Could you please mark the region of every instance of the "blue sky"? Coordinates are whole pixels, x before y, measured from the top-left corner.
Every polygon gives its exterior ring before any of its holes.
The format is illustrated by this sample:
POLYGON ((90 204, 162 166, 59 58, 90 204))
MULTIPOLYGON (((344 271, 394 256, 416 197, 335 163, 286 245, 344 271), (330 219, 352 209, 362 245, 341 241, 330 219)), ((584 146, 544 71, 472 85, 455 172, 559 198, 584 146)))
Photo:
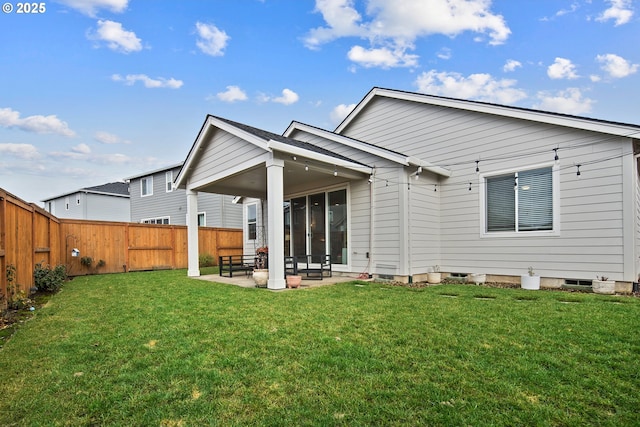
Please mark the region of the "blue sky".
POLYGON ((19 2, 4 2, 0 22, 0 187, 32 203, 84 187, 108 183, 184 160, 208 112, 281 134, 293 119, 330 130, 375 86, 572 114, 640 125, 640 24, 637 0, 315 0, 213 0, 185 1, 119 0, 53 0, 39 3, 38 13, 18 13, 19 2))

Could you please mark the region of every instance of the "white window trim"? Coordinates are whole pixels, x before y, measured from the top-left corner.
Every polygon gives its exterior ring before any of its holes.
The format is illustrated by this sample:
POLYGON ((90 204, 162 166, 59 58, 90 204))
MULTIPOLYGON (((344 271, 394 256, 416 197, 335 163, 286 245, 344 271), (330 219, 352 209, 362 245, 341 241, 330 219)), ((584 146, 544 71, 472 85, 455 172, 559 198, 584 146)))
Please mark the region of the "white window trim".
POLYGON ((258 207, 258 202, 252 202, 245 204, 244 225, 243 223, 244 232, 246 237, 246 241, 251 242, 256 242, 258 238, 258 225, 259 223, 258 218, 260 214, 258 207), (255 222, 256 226, 256 236, 253 240, 249 236, 249 224, 248 211, 250 206, 255 206, 256 212, 256 220, 255 222))
POLYGON ((160 217, 156 217, 142 218, 140 221, 140 223, 150 223, 150 221, 156 221, 152 224, 158 224, 157 221, 164 221, 163 220, 165 219, 169 220, 167 224, 163 224, 162 222, 158 225, 171 225, 170 216, 164 216, 160 217))
POLYGON ((165 189, 167 193, 172 192, 173 190, 173 171, 168 171, 166 172, 165 173, 165 189))
POLYGON ((478 177, 479 198, 480 238, 530 238, 539 237, 560 236, 560 169, 558 163, 550 162, 534 165, 530 165, 485 173, 480 173, 478 177), (552 167, 552 195, 553 217, 553 230, 528 231, 488 232, 486 229, 486 178, 537 169, 547 168, 552 167))
POLYGON ((148 176, 140 179, 140 191, 141 197, 145 197, 152 196, 153 194, 153 176, 148 176), (144 195, 143 190, 144 186, 143 185, 143 181, 144 181, 148 179, 150 183, 149 188, 149 193, 144 195))

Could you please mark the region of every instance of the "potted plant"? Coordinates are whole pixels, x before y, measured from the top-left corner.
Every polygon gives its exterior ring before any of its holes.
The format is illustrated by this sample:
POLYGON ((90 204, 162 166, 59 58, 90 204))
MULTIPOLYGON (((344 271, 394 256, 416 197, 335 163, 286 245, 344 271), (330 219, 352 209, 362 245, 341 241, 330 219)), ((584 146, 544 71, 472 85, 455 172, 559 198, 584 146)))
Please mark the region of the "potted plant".
POLYGON ((529 290, 540 290, 540 276, 536 275, 531 265, 528 269, 528 275, 521 275, 521 288, 529 290))
POLYGON ((287 288, 299 288, 301 284, 302 276, 300 275, 287 275, 286 278, 286 284, 287 288))
POLYGON ((427 275, 427 282, 430 284, 437 284, 441 282, 441 278, 440 267, 439 265, 436 265, 432 267, 432 271, 428 272, 427 275))
POLYGON ((482 284, 486 282, 486 274, 478 273, 472 273, 467 276, 467 282, 469 283, 482 284))
POLYGON ((266 287, 268 280, 268 246, 263 246, 256 249, 256 253, 255 262, 253 273, 253 277, 257 287, 266 287))
POLYGON ((594 293, 602 294, 611 295, 615 294, 615 280, 609 280, 609 278, 605 276, 596 276, 596 280, 592 280, 592 289, 594 293))

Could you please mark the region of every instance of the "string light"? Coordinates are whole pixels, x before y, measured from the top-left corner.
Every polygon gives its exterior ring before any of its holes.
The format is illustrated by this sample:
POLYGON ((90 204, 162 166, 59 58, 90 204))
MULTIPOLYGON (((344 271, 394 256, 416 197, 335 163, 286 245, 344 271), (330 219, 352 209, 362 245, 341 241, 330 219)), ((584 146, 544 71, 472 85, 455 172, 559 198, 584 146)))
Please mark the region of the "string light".
POLYGON ((437 192, 437 184, 434 184, 434 192, 437 192))
POLYGON ((309 171, 308 163, 305 161, 305 171, 309 171))
POLYGON ((553 149, 555 154, 554 155, 554 161, 557 163, 559 161, 559 157, 557 152, 559 148, 555 148, 553 149))
POLYGON ((479 169, 479 160, 474 161, 476 162, 476 168, 475 170, 476 174, 479 174, 480 170, 479 169))
POLYGON ((582 165, 578 164, 576 165, 577 169, 576 175, 579 177, 581 176, 580 167, 582 165))
POLYGON ((369 184, 373 183, 373 176, 371 173, 368 180, 369 184))
POLYGON ((472 184, 473 183, 469 182, 469 186, 468 190, 471 191, 472 189, 472 184))
POLYGON ((338 175, 337 168, 338 167, 334 166, 334 171, 333 175, 336 176, 338 175))

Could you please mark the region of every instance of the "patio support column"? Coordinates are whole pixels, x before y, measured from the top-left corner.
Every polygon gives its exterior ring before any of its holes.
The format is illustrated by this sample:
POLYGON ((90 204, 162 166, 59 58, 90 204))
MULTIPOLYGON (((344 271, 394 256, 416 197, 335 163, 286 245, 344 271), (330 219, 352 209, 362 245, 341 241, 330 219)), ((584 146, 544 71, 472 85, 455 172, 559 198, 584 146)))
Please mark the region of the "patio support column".
POLYGON ((283 178, 284 162, 283 160, 271 158, 266 162, 267 176, 267 198, 268 238, 269 252, 268 256, 269 274, 269 278, 267 286, 270 289, 282 289, 286 288, 284 276, 284 212, 283 208, 284 198, 283 178))
POLYGON ((187 228, 188 250, 188 277, 200 277, 199 262, 198 220, 198 207, 197 192, 192 190, 186 189, 187 201, 187 228))

